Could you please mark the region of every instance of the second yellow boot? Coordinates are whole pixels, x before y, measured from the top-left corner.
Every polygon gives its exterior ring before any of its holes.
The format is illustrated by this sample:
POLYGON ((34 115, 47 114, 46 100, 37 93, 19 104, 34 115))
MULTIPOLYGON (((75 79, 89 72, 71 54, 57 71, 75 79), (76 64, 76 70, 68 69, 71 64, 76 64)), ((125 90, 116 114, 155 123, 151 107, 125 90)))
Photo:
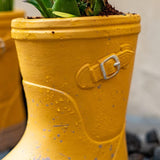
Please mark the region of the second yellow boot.
POLYGON ((21 77, 20 75, 18 62, 16 50, 14 43, 14 42, 11 38, 11 21, 13 18, 22 17, 24 16, 24 12, 18 11, 14 11, 16 12, 0 12, 0 152, 10 148, 14 147, 21 137, 24 131, 26 122, 25 107, 23 96, 21 81, 21 77))

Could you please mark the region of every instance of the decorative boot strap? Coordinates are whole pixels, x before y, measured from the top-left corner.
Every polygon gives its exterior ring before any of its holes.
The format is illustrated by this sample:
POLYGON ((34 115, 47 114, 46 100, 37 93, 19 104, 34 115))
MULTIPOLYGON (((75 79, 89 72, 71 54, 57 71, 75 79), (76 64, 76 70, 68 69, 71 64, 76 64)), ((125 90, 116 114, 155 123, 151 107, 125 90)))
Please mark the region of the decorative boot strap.
POLYGON ((81 88, 86 89, 92 88, 95 87, 97 81, 98 82, 101 80, 108 80, 114 77, 119 73, 120 69, 124 69, 129 64, 131 59, 134 54, 134 51, 132 51, 131 47, 129 44, 125 44, 120 47, 120 51, 117 53, 113 53, 100 59, 97 64, 94 65, 86 64, 79 70, 76 76, 76 79, 77 83, 81 88))

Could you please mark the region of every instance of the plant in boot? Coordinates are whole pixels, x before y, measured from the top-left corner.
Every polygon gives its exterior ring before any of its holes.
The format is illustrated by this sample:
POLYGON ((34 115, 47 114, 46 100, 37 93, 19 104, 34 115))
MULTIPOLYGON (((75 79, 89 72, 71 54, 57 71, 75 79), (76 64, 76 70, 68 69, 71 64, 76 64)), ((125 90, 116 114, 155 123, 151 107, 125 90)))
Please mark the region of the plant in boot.
POLYGON ((27 2, 35 6, 41 13, 45 18, 62 17, 73 17, 88 16, 107 15, 121 14, 122 13, 118 11, 113 8, 108 2, 108 0, 27 0, 24 2, 27 2))
POLYGON ((13 2, 15 1, 11 0, 0 0, 0 11, 12 11, 13 9, 13 2))

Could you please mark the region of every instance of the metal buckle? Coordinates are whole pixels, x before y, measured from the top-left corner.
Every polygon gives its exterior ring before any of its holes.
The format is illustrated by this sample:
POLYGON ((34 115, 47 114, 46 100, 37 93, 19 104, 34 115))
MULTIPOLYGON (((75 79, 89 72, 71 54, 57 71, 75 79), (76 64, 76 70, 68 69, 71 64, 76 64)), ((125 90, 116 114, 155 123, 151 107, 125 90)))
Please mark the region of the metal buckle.
POLYGON ((0 55, 2 55, 4 53, 6 48, 5 47, 5 43, 0 37, 0 55))
POLYGON ((107 80, 112 78, 118 74, 120 69, 120 63, 119 58, 115 55, 113 55, 103 61, 104 62, 100 63, 100 66, 104 79, 107 80), (115 60, 114 67, 118 68, 117 69, 117 71, 110 76, 107 76, 104 64, 110 60, 111 59, 115 60))

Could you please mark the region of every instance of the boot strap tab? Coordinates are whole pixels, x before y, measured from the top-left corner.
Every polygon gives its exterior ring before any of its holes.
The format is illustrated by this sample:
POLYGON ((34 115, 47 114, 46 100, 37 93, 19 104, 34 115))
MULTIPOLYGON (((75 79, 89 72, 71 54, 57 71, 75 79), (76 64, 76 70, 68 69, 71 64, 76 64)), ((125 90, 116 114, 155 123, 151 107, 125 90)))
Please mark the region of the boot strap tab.
POLYGON ((82 67, 78 72, 76 76, 76 79, 77 83, 81 88, 86 89, 92 88, 95 87, 96 83, 100 81, 101 80, 107 80, 111 79, 117 75, 119 73, 120 69, 124 69, 129 64, 131 59, 134 54, 134 51, 132 51, 131 47, 129 44, 125 44, 120 47, 120 51, 117 53, 113 53, 100 59, 97 64, 93 65, 87 64, 82 67))
POLYGON ((118 74, 120 69, 120 63, 119 58, 115 55, 111 55, 113 56, 107 57, 104 61, 103 60, 100 64, 101 71, 105 80, 108 80, 112 78, 118 74), (112 59, 115 60, 114 67, 118 68, 116 69, 118 70, 109 76, 107 76, 105 66, 104 67, 105 63, 106 63, 110 60, 112 59))

